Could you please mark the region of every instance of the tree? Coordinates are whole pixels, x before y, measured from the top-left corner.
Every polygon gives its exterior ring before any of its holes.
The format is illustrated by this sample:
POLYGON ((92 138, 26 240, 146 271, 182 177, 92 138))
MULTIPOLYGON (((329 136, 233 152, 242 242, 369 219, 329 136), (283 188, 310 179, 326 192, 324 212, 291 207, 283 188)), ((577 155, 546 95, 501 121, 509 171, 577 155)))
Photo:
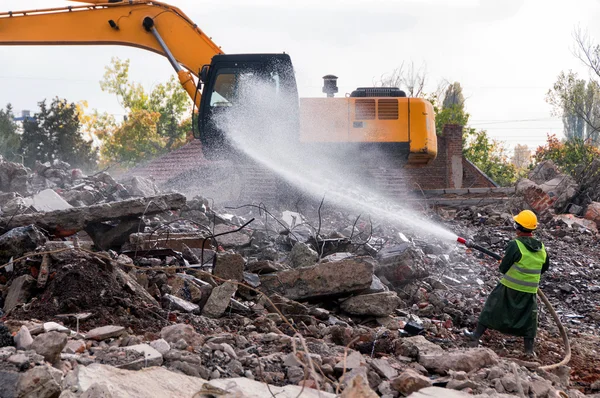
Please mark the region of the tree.
POLYGON ((135 110, 130 113, 126 120, 122 124, 117 126, 112 119, 103 119, 105 129, 103 133, 107 135, 102 137, 104 141, 101 150, 102 159, 109 159, 113 162, 117 162, 125 166, 131 166, 143 160, 152 158, 161 153, 165 147, 165 138, 158 133, 157 126, 160 119, 160 114, 156 112, 152 112, 145 110, 135 110))
POLYGON ((588 140, 597 146, 600 142, 600 86, 597 81, 592 80, 579 79, 576 73, 570 71, 566 73, 562 71, 552 89, 548 92, 546 100, 553 106, 553 115, 562 116, 565 136, 569 139, 588 140))
POLYGON ((465 128, 464 132, 465 142, 465 147, 463 151, 464 156, 472 162, 488 176, 494 181, 501 186, 509 186, 515 183, 518 176, 517 171, 515 166, 509 162, 505 147, 498 141, 490 138, 485 130, 477 130, 473 128, 465 128))
POLYGON ((105 73, 101 85, 102 90, 116 95, 120 103, 128 111, 127 120, 120 125, 108 115, 96 115, 87 125, 109 148, 101 152, 103 156, 110 156, 104 160, 108 162, 114 161, 130 163, 151 158, 181 146, 187 141, 188 133, 191 127, 191 118, 186 116, 191 115, 191 101, 186 93, 174 77, 164 84, 157 84, 149 94, 141 84, 129 81, 129 60, 122 61, 118 58, 113 58, 110 65, 105 68, 105 73), (147 144, 141 143, 132 143, 129 139, 136 136, 143 137, 142 130, 148 127, 151 121, 156 125, 146 132, 145 138, 150 140, 147 144), (141 154, 135 154, 131 152, 133 148, 141 149, 141 154), (132 129, 132 132, 126 132, 122 129, 132 129))
POLYGON ((440 108, 436 97, 430 99, 434 106, 434 111, 436 114, 436 133, 441 136, 445 124, 457 124, 463 126, 467 126, 470 115, 465 111, 465 102, 460 83, 455 82, 447 86, 441 108, 440 108))
POLYGON ((0 156, 8 160, 20 160, 18 153, 19 151, 21 138, 18 132, 18 127, 14 120, 14 116, 11 104, 7 104, 6 109, 0 109, 0 156))
POLYGON ((35 165, 36 160, 42 162, 61 160, 69 163, 73 166, 82 168, 86 170, 92 170, 96 168, 98 155, 91 142, 85 140, 80 129, 79 111, 75 103, 68 103, 65 99, 54 98, 49 107, 45 100, 38 103, 40 110, 32 119, 25 120, 23 124, 23 131, 20 150, 23 156, 24 164, 30 167, 35 165))
POLYGON ((420 68, 415 68, 414 62, 412 62, 406 68, 404 62, 390 73, 381 76, 379 82, 375 83, 376 86, 383 87, 396 87, 405 90, 409 97, 422 97, 425 95, 424 91, 427 80, 427 72, 424 63, 420 68))
POLYGON ((523 170, 527 168, 531 163, 531 159, 532 155, 527 145, 517 144, 514 148, 513 152, 513 156, 510 162, 519 170, 523 170))
POLYGON ((600 158, 600 149, 590 143, 578 138, 574 138, 563 141, 559 140, 555 135, 548 135, 546 144, 537 148, 534 157, 535 164, 545 160, 552 160, 562 172, 569 174, 574 176, 577 168, 591 163, 596 158, 600 158))

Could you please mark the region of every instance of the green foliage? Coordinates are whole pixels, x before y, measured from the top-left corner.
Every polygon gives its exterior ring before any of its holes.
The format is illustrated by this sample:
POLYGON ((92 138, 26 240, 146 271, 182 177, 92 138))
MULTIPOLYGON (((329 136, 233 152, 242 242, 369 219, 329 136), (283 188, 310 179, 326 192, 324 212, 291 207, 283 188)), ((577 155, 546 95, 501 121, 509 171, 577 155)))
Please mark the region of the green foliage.
POLYGON ((98 157, 97 151, 93 149, 91 142, 85 140, 80 130, 79 110, 76 104, 70 103, 63 99, 54 98, 48 107, 45 100, 39 103, 40 111, 33 116, 35 118, 24 121, 20 147, 24 164, 29 167, 33 167, 36 161, 44 162, 58 159, 69 163, 74 167, 78 167, 87 170, 95 169, 98 157))
POLYGON ((577 138, 573 138, 563 141, 559 140, 555 135, 548 135, 546 145, 538 147, 534 155, 535 163, 541 162, 545 160, 552 160, 562 172, 569 174, 574 176, 578 166, 590 164, 593 159, 600 157, 600 150, 588 140, 587 141, 577 138))
POLYGON ((19 134, 17 125, 14 121, 14 116, 11 104, 7 104, 6 109, 0 109, 0 154, 3 158, 11 161, 20 160, 19 153, 21 138, 19 134))
POLYGON ((436 117, 436 134, 442 135, 444 126, 448 124, 455 124, 463 126, 463 155, 472 162, 496 183, 502 186, 508 186, 514 184, 520 174, 517 169, 510 161, 505 148, 501 142, 490 138, 485 130, 477 130, 468 126, 470 115, 466 111, 462 89, 460 83, 456 82, 447 87, 441 107, 437 95, 430 95, 427 99, 432 103, 436 117))
POLYGON ((518 177, 517 168, 510 162, 505 147, 498 141, 490 138, 485 130, 478 130, 466 127, 464 130, 465 147, 463 151, 464 156, 472 162, 488 176, 494 181, 501 186, 509 186, 514 184, 518 177))
POLYGON ((467 126, 470 115, 465 111, 464 100, 460 83, 456 82, 447 87, 441 105, 437 94, 432 94, 426 97, 426 98, 433 106, 436 119, 436 135, 442 135, 443 127, 448 124, 455 124, 463 126, 467 126))
POLYGON ((562 116, 565 136, 569 140, 574 139, 582 141, 588 140, 595 145, 600 144, 600 86, 597 81, 591 79, 587 81, 584 79, 579 79, 576 73, 569 71, 568 73, 562 72, 558 77, 552 89, 548 91, 546 101, 553 106, 553 115, 562 116))
POLYGON ((165 83, 158 84, 149 93, 145 91, 141 84, 129 81, 129 60, 122 61, 118 58, 113 58, 111 64, 105 68, 105 72, 101 85, 102 90, 116 95, 120 103, 128 111, 127 120, 120 124, 108 115, 100 115, 96 113, 86 124, 89 130, 97 136, 107 148, 101 151, 104 163, 119 162, 132 165, 139 161, 149 159, 183 145, 187 140, 187 134, 191 127, 190 117, 186 117, 190 112, 191 100, 174 76, 165 83), (129 140, 135 137, 149 141, 145 143, 133 143, 129 140), (130 128, 131 132, 123 131, 130 128), (139 153, 134 152, 139 149, 139 153))
POLYGON ((160 114, 144 110, 136 110, 131 112, 127 120, 117 127, 111 120, 103 120, 107 129, 111 129, 111 133, 106 135, 101 150, 102 159, 108 159, 126 166, 131 166, 143 160, 154 157, 163 152, 165 145, 165 138, 160 135, 157 130, 158 122, 160 118, 160 114))

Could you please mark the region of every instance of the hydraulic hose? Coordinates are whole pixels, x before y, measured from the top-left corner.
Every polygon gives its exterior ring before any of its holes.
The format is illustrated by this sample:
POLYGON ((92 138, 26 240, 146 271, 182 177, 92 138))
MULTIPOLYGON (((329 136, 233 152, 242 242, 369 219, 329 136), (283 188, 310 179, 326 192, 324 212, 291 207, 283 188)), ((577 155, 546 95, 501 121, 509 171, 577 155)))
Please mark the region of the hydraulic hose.
MULTIPOLYGON (((547 298, 541 289, 537 289, 537 294, 550 313, 558 328, 565 346, 565 355, 562 361, 551 365, 541 366, 537 368, 546 371, 551 370, 567 364, 571 358, 571 348, 567 333, 556 312, 547 298)), ((461 237, 458 237, 456 241, 468 247, 479 251, 497 260, 501 260, 502 256, 478 245, 471 241, 461 237)))

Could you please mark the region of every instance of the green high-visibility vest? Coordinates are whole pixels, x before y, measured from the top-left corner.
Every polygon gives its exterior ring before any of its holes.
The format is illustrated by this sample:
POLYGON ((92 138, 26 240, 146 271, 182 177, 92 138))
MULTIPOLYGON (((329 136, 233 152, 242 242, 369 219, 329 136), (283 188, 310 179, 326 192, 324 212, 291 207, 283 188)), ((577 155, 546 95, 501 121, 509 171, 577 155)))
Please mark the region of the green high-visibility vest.
POLYGON ((538 289, 541 276, 541 271, 547 257, 547 253, 543 244, 541 250, 536 252, 529 251, 522 242, 516 239, 516 242, 521 254, 521 258, 517 263, 513 264, 503 277, 500 282, 504 285, 512 289, 523 292, 536 294, 538 289))

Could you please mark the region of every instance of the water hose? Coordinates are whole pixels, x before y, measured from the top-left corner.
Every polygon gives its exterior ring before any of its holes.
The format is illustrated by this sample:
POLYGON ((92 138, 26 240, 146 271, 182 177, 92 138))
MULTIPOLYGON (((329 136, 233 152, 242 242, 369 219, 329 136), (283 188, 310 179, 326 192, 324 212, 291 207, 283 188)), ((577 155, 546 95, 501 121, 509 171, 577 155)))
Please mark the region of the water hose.
MULTIPOLYGON (((546 371, 554 369, 567 364, 571 358, 571 350, 570 343, 566 331, 559 318, 556 312, 542 290, 538 288, 537 294, 550 313, 558 328, 565 346, 565 355, 562 361, 558 363, 550 365, 537 367, 538 369, 546 371)), ((462 244, 469 248, 477 250, 497 260, 501 260, 502 256, 478 245, 471 241, 461 237, 457 237, 457 242, 462 244)))

